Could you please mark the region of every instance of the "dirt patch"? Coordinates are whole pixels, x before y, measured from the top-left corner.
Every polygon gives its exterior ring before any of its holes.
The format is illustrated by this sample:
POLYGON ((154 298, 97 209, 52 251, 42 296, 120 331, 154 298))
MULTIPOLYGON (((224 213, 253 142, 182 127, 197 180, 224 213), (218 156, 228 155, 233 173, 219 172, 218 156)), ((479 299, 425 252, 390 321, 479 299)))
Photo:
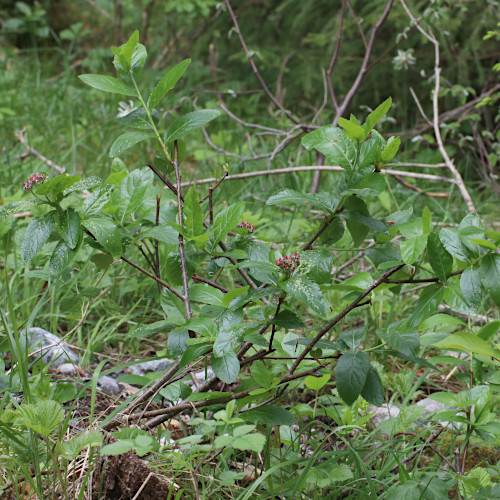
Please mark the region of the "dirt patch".
POLYGON ((154 474, 140 458, 132 452, 128 452, 121 455, 99 459, 93 472, 93 483, 92 500, 123 500, 135 498, 140 489, 137 500, 166 500, 172 491, 172 483, 166 479, 154 474))

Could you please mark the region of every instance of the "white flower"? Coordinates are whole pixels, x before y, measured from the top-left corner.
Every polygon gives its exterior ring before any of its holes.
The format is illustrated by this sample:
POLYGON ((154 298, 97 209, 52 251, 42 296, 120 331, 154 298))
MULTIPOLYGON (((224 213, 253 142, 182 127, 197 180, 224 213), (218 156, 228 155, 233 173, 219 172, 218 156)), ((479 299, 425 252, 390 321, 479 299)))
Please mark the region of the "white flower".
POLYGON ((397 71, 403 69, 407 70, 410 65, 414 65, 416 61, 415 57, 413 55, 413 49, 409 49, 405 51, 398 49, 398 53, 396 57, 393 58, 393 63, 397 71))
POLYGON ((119 102, 118 108, 118 112, 117 117, 121 118, 122 117, 126 116, 136 109, 137 109, 135 105, 133 100, 129 100, 128 102, 122 101, 119 102))

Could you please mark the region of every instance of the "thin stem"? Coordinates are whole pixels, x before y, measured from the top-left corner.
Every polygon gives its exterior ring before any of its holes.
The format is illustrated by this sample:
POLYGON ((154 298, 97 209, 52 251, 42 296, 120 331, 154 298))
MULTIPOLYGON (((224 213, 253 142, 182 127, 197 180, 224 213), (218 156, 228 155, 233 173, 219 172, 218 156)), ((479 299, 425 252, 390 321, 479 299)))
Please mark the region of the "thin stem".
POLYGON ((199 276, 197 274, 193 274, 191 278, 193 281, 197 281, 208 284, 209 285, 223 292, 223 293, 227 293, 230 291, 229 290, 215 282, 199 276))
MULTIPOLYGON (((192 315, 190 303, 189 292, 188 276, 185 256, 183 235, 179 232, 179 248, 184 295, 183 300, 185 308, 186 319, 190 319, 192 315)), ((183 223, 183 204, 181 194, 181 176, 179 167, 178 150, 178 143, 176 139, 174 142, 174 159, 173 163, 175 171, 177 187, 178 209, 178 222, 182 227, 183 223)))
POLYGON ((329 323, 324 327, 320 331, 314 338, 305 348, 294 363, 290 368, 287 374, 288 375, 292 374, 297 368, 300 363, 309 353, 313 349, 317 342, 346 316, 350 312, 360 304, 367 295, 381 284, 384 283, 387 278, 405 266, 405 264, 401 264, 391 269, 385 273, 378 279, 364 292, 360 295, 347 307, 329 323))

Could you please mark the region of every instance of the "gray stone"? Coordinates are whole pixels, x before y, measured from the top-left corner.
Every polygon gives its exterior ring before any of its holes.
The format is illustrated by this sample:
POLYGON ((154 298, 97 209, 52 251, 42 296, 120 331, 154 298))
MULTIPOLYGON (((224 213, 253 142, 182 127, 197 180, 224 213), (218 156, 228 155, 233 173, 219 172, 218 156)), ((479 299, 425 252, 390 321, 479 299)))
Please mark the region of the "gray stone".
POLYGON ((210 379, 215 375, 212 369, 213 368, 208 367, 206 373, 207 377, 205 379, 205 371, 204 369, 196 372, 194 374, 198 382, 198 383, 202 384, 206 381, 210 379))
POLYGON ((420 406, 424 408, 424 411, 422 416, 426 416, 432 413, 446 409, 453 409, 455 408, 440 402, 431 399, 427 397, 415 403, 416 406, 420 406))
POLYGON ((42 350, 35 355, 36 359, 41 359, 46 364, 51 364, 52 369, 57 369, 62 365, 67 363, 78 364, 78 357, 66 342, 62 341, 59 337, 41 328, 33 327, 28 329, 26 341, 26 330, 22 331, 20 340, 22 345, 29 344, 30 352, 42 350))
POLYGON ((109 376, 104 376, 98 379, 98 385, 99 389, 108 394, 117 395, 121 393, 121 389, 119 383, 113 378, 109 376))
POLYGON ((368 409, 368 413, 374 413, 371 417, 372 422, 375 427, 379 427, 383 422, 392 418, 398 417, 400 413, 400 409, 396 406, 384 403, 380 406, 372 406, 368 409))
POLYGON ((71 363, 64 363, 58 367, 57 371, 61 374, 67 376, 72 376, 70 377, 76 376, 77 372, 75 365, 71 363))
POLYGON ((127 368, 125 372, 136 375, 143 375, 150 372, 164 371, 171 365, 175 362, 171 359, 165 358, 153 360, 133 365, 127 368))

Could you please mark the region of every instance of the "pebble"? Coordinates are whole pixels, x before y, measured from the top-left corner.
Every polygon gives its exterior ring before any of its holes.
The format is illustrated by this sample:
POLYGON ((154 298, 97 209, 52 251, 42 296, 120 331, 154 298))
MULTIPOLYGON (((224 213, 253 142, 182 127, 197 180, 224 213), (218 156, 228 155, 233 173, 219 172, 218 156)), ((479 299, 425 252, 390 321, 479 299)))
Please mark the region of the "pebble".
POLYGON ((164 371, 171 365, 175 362, 171 359, 165 358, 154 360, 136 364, 129 367, 124 371, 127 373, 137 375, 143 375, 150 372, 164 371))
POLYGON ((98 388, 104 392, 111 395, 117 395, 121 393, 120 385, 114 378, 105 375, 98 379, 98 388))
POLYGON ((71 363, 63 363, 58 367, 57 371, 61 374, 69 377, 70 376, 72 377, 77 375, 77 371, 75 366, 71 363))
POLYGON ((372 406, 368 409, 368 413, 374 413, 371 417, 374 426, 377 427, 383 422, 392 418, 398 417, 400 413, 400 409, 396 406, 384 403, 380 406, 372 406))
MULTIPOLYGON (((42 359, 43 363, 50 364, 52 369, 58 369, 61 365, 69 363, 74 364, 78 364, 79 359, 75 352, 69 347, 67 343, 63 341, 57 336, 39 327, 33 327, 28 329, 27 335, 28 343, 30 347, 30 351, 42 350, 35 355, 36 359, 42 359)), ((22 345, 26 344, 26 329, 21 334, 20 340, 22 345)))

